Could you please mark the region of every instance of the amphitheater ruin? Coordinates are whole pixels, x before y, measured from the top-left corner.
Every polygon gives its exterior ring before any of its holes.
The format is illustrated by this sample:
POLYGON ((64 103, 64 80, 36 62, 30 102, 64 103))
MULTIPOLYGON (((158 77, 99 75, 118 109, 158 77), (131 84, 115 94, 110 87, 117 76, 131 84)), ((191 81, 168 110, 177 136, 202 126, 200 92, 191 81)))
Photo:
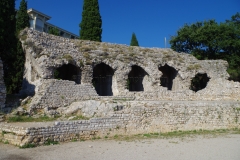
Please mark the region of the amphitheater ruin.
POLYGON ((20 37, 26 56, 23 87, 21 94, 28 98, 22 101, 27 102, 27 108, 19 107, 29 115, 46 115, 51 116, 62 115, 81 115, 88 118, 87 120, 60 120, 53 122, 25 124, 27 126, 19 126, 15 123, 0 123, 0 131, 7 132, 1 137, 13 144, 22 145, 29 143, 40 145, 49 139, 56 141, 69 141, 73 139, 88 139, 94 137, 101 137, 119 134, 124 135, 146 133, 158 133, 182 130, 205 130, 239 128, 240 124, 240 83, 231 81, 227 72, 228 63, 223 60, 198 60, 190 54, 178 53, 170 49, 136 47, 124 45, 64 38, 28 29, 21 31, 20 37))

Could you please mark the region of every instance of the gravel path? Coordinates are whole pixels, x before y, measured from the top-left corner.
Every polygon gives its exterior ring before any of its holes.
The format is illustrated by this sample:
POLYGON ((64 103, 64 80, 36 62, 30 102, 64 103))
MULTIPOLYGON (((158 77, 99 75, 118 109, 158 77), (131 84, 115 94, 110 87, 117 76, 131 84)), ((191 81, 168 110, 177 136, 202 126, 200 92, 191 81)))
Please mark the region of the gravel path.
POLYGON ((3 160, 52 160, 59 159, 70 160, 74 159, 95 160, 217 160, 240 160, 240 135, 227 135, 223 136, 212 137, 208 136, 207 137, 199 136, 192 138, 186 138, 182 139, 178 138, 168 139, 146 139, 130 141, 100 140, 80 142, 74 142, 64 143, 60 145, 48 146, 43 146, 35 148, 25 149, 20 149, 14 146, 0 143, 0 159, 3 160))

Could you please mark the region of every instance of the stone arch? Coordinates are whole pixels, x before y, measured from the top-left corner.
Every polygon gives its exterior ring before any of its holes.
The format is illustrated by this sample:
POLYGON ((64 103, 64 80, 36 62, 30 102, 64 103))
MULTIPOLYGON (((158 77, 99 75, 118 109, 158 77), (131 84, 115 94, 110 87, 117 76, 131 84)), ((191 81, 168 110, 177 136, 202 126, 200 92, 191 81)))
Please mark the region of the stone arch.
POLYGON ((144 89, 143 80, 145 76, 149 76, 147 72, 141 67, 136 65, 133 65, 131 70, 128 75, 127 86, 127 87, 129 90, 130 91, 144 91, 144 89))
POLYGON ((194 91, 196 92, 203 89, 207 86, 207 82, 208 83, 210 79, 206 73, 203 74, 199 73, 197 74, 196 74, 194 78, 191 80, 191 84, 189 88, 194 91))
POLYGON ((162 87, 166 87, 168 90, 172 90, 173 85, 173 81, 177 75, 178 72, 177 71, 175 68, 168 66, 170 65, 165 64, 164 66, 159 67, 159 69, 162 73, 162 76, 160 78, 160 83, 162 87))
POLYGON ((68 80, 77 82, 75 83, 77 84, 81 84, 81 69, 78 67, 72 64, 65 64, 55 70, 54 73, 54 78, 57 79, 68 80))
POLYGON ((98 95, 103 96, 113 96, 112 85, 112 81, 114 73, 114 70, 108 65, 104 63, 100 63, 95 66, 93 70, 93 76, 92 83, 96 90, 98 94, 98 95))

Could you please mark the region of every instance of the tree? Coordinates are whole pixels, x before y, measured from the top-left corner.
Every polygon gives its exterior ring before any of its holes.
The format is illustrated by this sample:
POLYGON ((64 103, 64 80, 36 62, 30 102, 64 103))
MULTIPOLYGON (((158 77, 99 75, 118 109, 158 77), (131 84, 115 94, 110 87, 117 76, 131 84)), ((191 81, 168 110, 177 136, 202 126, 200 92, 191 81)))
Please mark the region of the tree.
POLYGON ((59 36, 59 30, 55 27, 51 27, 48 32, 49 34, 53 34, 54 35, 59 36))
POLYGON ((18 35, 19 31, 25 28, 30 26, 29 20, 29 16, 27 12, 27 2, 24 0, 23 0, 20 2, 20 6, 18 12, 17 10, 16 25, 16 29, 18 35))
POLYGON ((8 93, 12 92, 11 91, 11 87, 13 80, 14 76, 14 67, 13 63, 14 59, 14 55, 16 52, 16 47, 17 41, 15 33, 16 29, 16 21, 15 16, 16 18, 15 5, 15 0, 1 0, 0 3, 0 51, 0 55, 3 62, 4 78, 5 83, 7 90, 8 93))
POLYGON ((192 54, 198 59, 202 60, 203 59, 223 59, 228 61, 229 65, 228 72, 230 75, 230 79, 237 81, 240 81, 240 22, 240 15, 238 12, 236 15, 232 16, 231 20, 227 20, 226 22, 220 23, 218 24, 215 20, 211 20, 202 22, 197 22, 190 25, 186 24, 181 28, 177 31, 177 35, 171 37, 170 43, 172 49, 178 52, 183 52, 187 53, 192 54))
POLYGON ((132 36, 130 46, 139 46, 138 40, 137 39, 135 33, 133 33, 132 36))
POLYGON ((16 40, 15 44, 11 44, 15 46, 15 51, 16 52, 12 53, 12 63, 11 61, 12 66, 11 71, 10 70, 11 75, 7 81, 11 83, 7 85, 7 92, 10 93, 17 93, 20 91, 22 84, 24 67, 25 59, 25 54, 23 50, 21 41, 17 38, 20 31, 24 29, 25 28, 30 26, 28 13, 27 12, 27 2, 24 0, 23 0, 20 2, 20 6, 18 12, 17 10, 16 19, 16 29, 15 27, 16 33, 16 40))
POLYGON ((79 25, 81 29, 80 30, 80 39, 87 40, 97 41, 101 42, 102 26, 102 21, 100 13, 99 8, 98 0, 84 0, 82 16, 82 20, 80 24, 79 25))
POLYGON ((15 29, 16 25, 15 16, 15 0, 1 0, 0 3, 0 42, 0 54, 2 58, 2 59, 5 63, 7 58, 11 52, 13 42, 15 42, 15 29))

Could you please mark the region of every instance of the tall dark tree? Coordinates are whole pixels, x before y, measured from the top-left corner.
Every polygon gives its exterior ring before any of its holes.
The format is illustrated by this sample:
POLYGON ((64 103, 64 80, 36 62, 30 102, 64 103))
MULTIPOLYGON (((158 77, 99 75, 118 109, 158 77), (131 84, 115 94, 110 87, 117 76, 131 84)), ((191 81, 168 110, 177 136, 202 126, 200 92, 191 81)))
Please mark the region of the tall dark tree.
POLYGON ((97 41, 101 42, 102 26, 102 21, 99 9, 99 5, 98 0, 84 0, 82 16, 82 20, 80 24, 79 25, 81 29, 80 30, 80 39, 87 40, 97 41))
POLYGON ((139 46, 138 40, 137 40, 135 32, 134 34, 133 32, 130 44, 130 46, 139 46))
POLYGON ((232 16, 231 20, 226 20, 228 21, 222 23, 218 23, 214 20, 212 20, 201 22, 197 22, 190 25, 186 24, 181 28, 177 32, 177 36, 172 36, 170 41, 171 47, 175 51, 188 53, 192 54, 197 58, 201 60, 204 59, 224 59, 228 61, 229 65, 228 72, 230 75, 230 79, 237 81, 240 81, 240 22, 240 14, 238 13, 232 16))
MULTIPOLYGON (((11 78, 11 84, 8 88, 8 93, 17 93, 20 91, 22 84, 24 67, 25 59, 25 54, 23 50, 21 41, 18 39, 17 38, 16 48, 16 52, 12 55, 14 55, 12 65, 13 63, 13 70, 11 71, 13 74, 11 78)), ((29 20, 29 16, 27 12, 27 1, 23 0, 21 0, 19 10, 17 11, 16 22, 16 37, 18 37, 19 32, 25 28, 30 26, 29 20)))
POLYGON ((0 54, 4 62, 5 62, 9 54, 11 54, 12 45, 15 41, 15 29, 16 25, 15 14, 16 16, 15 9, 15 0, 1 0, 0 3, 0 54))
POLYGON ((20 6, 18 11, 17 12, 16 25, 16 29, 17 33, 21 30, 25 28, 30 26, 29 20, 29 16, 27 12, 27 1, 23 0, 20 2, 20 6))
POLYGON ((13 77, 15 76, 13 72, 14 68, 13 63, 14 59, 14 55, 16 52, 16 47, 17 41, 15 33, 16 29, 16 21, 15 16, 16 18, 15 5, 15 0, 1 0, 0 3, 0 55, 3 62, 4 75, 4 79, 8 94, 10 90, 10 93, 13 77))

